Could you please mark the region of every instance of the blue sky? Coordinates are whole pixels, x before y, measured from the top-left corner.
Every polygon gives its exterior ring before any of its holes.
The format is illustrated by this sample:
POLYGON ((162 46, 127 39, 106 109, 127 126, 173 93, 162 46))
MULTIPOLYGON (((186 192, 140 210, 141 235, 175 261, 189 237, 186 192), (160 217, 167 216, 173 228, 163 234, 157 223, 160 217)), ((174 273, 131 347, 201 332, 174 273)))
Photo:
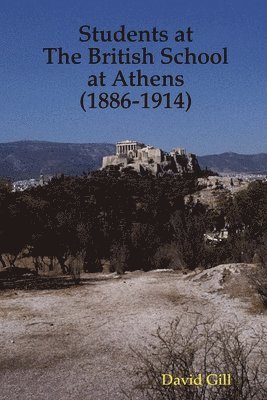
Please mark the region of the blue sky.
MULTIPOLYGON (((267 152, 266 126, 267 64, 266 42, 267 38, 266 11, 267 5, 266 0, 214 0, 172 1, 86 0, 67 1, 55 0, 1 0, 0 19, 1 39, 1 55, 0 66, 1 74, 0 101, 1 117, 0 142, 28 139, 67 142, 113 142, 129 138, 158 146, 166 150, 179 146, 199 155, 232 151, 243 153, 267 152), (125 68, 126 72, 142 68, 145 74, 183 74, 185 81, 184 89, 189 91, 193 100, 192 109, 187 113, 174 109, 143 110, 138 107, 127 110, 93 110, 83 113, 79 104, 81 93, 87 89, 86 83, 89 76, 103 69, 109 77, 114 75, 119 66, 94 67, 84 63, 80 65, 46 65, 46 60, 42 51, 43 47, 62 47, 67 50, 84 53, 91 44, 79 42, 79 26, 84 25, 96 26, 100 29, 115 30, 123 23, 130 30, 150 30, 155 26, 172 34, 177 30, 192 27, 195 39, 192 44, 159 43, 146 45, 149 49, 157 54, 162 47, 176 46, 177 50, 187 46, 196 51, 215 51, 227 46, 229 50, 229 65, 189 65, 185 66, 173 65, 132 66, 125 68)), ((102 48, 126 48, 128 44, 110 44, 102 48)), ((174 94, 178 88, 166 89, 174 94)), ((137 49, 143 45, 138 44, 132 47, 137 49)), ((141 87, 139 94, 147 90, 141 87)))

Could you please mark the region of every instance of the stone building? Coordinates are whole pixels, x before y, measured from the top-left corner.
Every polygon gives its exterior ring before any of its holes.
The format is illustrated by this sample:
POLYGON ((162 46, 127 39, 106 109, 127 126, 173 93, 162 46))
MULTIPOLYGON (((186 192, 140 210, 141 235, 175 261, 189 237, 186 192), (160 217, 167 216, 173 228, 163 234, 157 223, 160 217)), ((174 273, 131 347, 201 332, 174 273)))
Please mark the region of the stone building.
POLYGON ((116 155, 118 156, 121 154, 135 154, 139 148, 140 149, 141 149, 146 146, 142 143, 136 142, 138 141, 124 140, 126 141, 117 142, 116 147, 116 155))
POLYGON ((121 141, 116 144, 116 153, 117 154, 103 157, 102 168, 103 169, 110 166, 119 166, 121 169, 130 167, 140 173, 150 172, 155 175, 159 175, 168 173, 171 174, 179 174, 195 172, 200 170, 196 156, 190 153, 186 153, 185 149, 179 148, 175 148, 169 153, 157 148, 135 141, 129 140, 121 141))

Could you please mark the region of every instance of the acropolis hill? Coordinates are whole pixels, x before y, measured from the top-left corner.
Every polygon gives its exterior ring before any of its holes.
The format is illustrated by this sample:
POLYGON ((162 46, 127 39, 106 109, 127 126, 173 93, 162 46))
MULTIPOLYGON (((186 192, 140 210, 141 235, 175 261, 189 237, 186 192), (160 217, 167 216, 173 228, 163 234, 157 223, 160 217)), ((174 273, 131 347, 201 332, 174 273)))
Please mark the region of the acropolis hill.
POLYGON ((103 157, 102 165, 102 169, 111 166, 118 166, 122 169, 128 167, 130 167, 141 174, 150 171, 153 175, 172 174, 194 173, 200 170, 200 168, 196 157, 194 154, 188 153, 182 148, 176 148, 168 153, 158 148, 134 141, 130 140, 127 140, 116 143, 116 155, 112 155, 103 157))

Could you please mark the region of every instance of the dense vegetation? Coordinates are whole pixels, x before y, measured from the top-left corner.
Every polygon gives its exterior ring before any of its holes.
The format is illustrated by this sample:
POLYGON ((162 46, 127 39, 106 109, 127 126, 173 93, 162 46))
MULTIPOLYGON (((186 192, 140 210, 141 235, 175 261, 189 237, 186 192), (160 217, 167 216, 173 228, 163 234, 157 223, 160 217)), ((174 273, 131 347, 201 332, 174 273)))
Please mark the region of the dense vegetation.
POLYGON ((199 266, 208 267, 223 262, 252 261, 256 257, 262 262, 266 256, 267 219, 267 183, 256 182, 233 198, 222 200, 219 210, 211 210, 199 202, 195 203, 190 196, 198 189, 196 176, 173 177, 167 176, 159 178, 151 176, 142 177, 130 170, 120 173, 115 169, 107 171, 98 171, 82 177, 66 177, 54 178, 48 185, 21 192, 12 193, 7 185, 2 182, 0 186, 0 262, 6 267, 6 254, 12 266, 23 250, 27 249, 29 255, 35 259, 46 256, 58 261, 63 271, 67 272, 66 261, 69 257, 80 258, 86 271, 98 271, 104 258, 110 260, 113 268, 119 272, 126 270, 187 267, 193 269, 199 266), (207 230, 223 228, 226 224, 229 232, 228 239, 215 245, 205 243, 204 234, 207 230))

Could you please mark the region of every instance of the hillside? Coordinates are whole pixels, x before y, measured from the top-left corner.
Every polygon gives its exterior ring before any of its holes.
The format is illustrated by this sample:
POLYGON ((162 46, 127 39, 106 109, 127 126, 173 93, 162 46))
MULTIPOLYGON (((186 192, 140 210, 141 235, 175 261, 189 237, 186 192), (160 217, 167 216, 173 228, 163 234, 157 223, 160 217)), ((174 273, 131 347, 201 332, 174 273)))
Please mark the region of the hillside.
MULTIPOLYGON (((99 143, 78 144, 68 143, 62 143, 39 141, 17 141, 19 142, 0 143, 0 177, 4 178, 8 178, 14 181, 23 179, 38 178, 41 173, 45 175, 54 175, 63 173, 67 175, 80 175, 84 172, 86 172, 100 168, 103 157, 115 153, 115 144, 99 143)), ((244 155, 235 153, 222 153, 224 154, 200 156, 197 158, 202 169, 208 168, 217 172, 227 172, 261 174, 267 174, 267 154, 244 155)))
POLYGON ((114 144, 99 143, 81 144, 61 143, 37 141, 18 141, 20 142, 0 143, 0 176, 6 178, 13 180, 17 180, 33 178, 38 178, 41 173, 45 175, 54 175, 63 173, 67 175, 80 175, 84 172, 97 169, 100 167, 103 156, 108 155, 113 153, 115 148, 114 144))
POLYGON ((213 155, 199 156, 198 159, 200 165, 202 169, 207 168, 220 173, 229 173, 233 172, 238 173, 267 174, 267 154, 265 153, 251 155, 247 155, 230 152, 222 153, 223 154, 213 155))

